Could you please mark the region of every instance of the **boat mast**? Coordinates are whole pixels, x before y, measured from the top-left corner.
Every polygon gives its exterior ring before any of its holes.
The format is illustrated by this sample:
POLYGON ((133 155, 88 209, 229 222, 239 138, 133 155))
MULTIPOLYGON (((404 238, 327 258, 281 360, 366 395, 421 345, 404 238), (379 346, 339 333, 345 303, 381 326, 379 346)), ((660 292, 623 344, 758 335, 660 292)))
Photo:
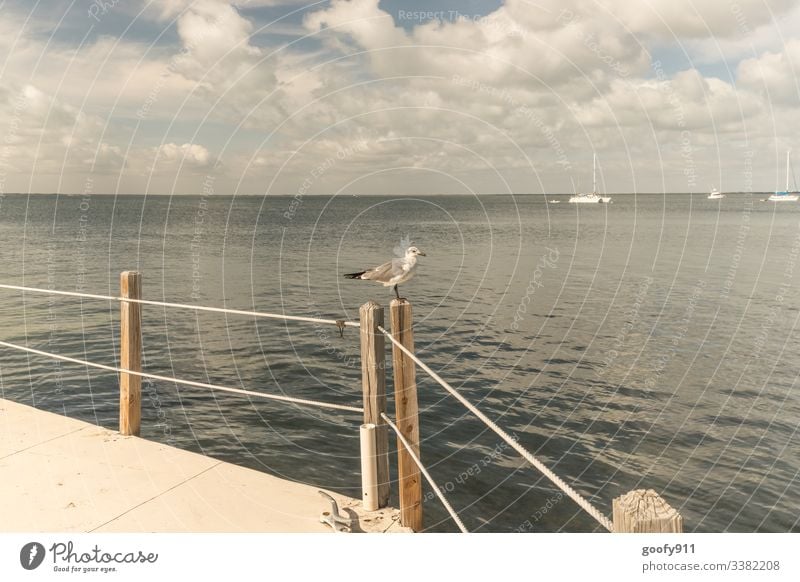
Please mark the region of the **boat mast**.
MULTIPOLYGON (((593 153, 593 188, 592 192, 595 194, 597 193, 596 180, 596 153, 593 153)), ((787 175, 787 184, 788 182, 788 173, 787 175)))
POLYGON ((789 171, 790 155, 791 149, 787 149, 786 162, 786 188, 785 190, 788 194, 789 190, 789 171))

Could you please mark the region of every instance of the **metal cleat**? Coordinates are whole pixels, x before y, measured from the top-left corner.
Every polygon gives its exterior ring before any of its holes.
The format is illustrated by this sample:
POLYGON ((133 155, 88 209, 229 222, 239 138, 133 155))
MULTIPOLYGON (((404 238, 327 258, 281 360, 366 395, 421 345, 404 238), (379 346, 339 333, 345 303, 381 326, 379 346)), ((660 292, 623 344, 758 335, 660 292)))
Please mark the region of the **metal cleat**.
POLYGON ((331 526, 334 532, 339 533, 351 533, 351 525, 353 520, 340 514, 336 500, 330 495, 323 491, 317 491, 331 503, 331 512, 323 512, 320 517, 320 522, 331 526))

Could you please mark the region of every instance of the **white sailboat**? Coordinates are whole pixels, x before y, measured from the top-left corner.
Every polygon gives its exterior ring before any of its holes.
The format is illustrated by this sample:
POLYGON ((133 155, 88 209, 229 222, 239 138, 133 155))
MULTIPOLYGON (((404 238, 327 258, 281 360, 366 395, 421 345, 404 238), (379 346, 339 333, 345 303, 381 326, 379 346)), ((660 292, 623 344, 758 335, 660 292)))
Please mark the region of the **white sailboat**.
POLYGON ((596 153, 593 156, 593 188, 592 193, 586 194, 577 194, 569 198, 569 203, 611 203, 611 197, 605 196, 601 196, 597 193, 596 178, 596 153))
POLYGON ((710 193, 707 198, 710 199, 721 199, 725 197, 725 194, 721 193, 717 188, 713 187, 710 192, 710 193))
MULTIPOLYGON (((798 192, 795 183, 795 189, 792 191, 789 190, 790 157, 791 149, 787 150, 786 163, 786 186, 785 191, 780 192, 776 192, 770 196, 767 200, 772 201, 797 201, 800 197, 800 192, 798 192)), ((793 173, 792 171, 793 179, 794 177, 793 173)))

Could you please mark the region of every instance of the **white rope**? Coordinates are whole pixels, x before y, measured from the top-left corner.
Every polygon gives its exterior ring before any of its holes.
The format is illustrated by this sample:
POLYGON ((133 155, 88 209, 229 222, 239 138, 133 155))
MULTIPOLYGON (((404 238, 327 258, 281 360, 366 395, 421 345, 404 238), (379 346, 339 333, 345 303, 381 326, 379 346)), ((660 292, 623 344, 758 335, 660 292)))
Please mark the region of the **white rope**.
POLYGON ((119 373, 126 373, 136 376, 169 382, 173 382, 178 384, 221 391, 304 405, 341 410, 358 413, 363 413, 363 409, 350 406, 279 395, 274 395, 248 390, 179 379, 174 377, 145 373, 107 365, 90 362, 39 350, 3 341, 0 341, 0 346, 3 346, 59 360, 119 373))
POLYGON ((459 401, 529 462, 603 526, 609 531, 613 531, 613 523, 584 497, 558 476, 542 462, 510 436, 437 374, 383 328, 378 326, 379 330, 396 346, 408 356, 437 382, 459 401))
POLYGON ((399 429, 385 413, 381 413, 381 416, 394 431, 406 450, 427 480, 434 492, 438 497, 462 533, 469 533, 469 532, 455 511, 444 496, 439 487, 434 481, 408 442, 399 429))
POLYGON ((335 325, 342 324, 347 327, 360 327, 359 322, 317 318, 301 316, 297 316, 213 307, 138 299, 127 298, 118 296, 101 295, 44 289, 0 284, 0 288, 5 289, 47 294, 124 302, 167 307, 171 307, 199 311, 214 312, 265 318, 335 325))
POLYGON ((44 289, 20 286, 9 285, 5 284, 0 284, 0 288, 38 293, 50 294, 97 299, 119 300, 119 298, 110 296, 92 294, 44 289))

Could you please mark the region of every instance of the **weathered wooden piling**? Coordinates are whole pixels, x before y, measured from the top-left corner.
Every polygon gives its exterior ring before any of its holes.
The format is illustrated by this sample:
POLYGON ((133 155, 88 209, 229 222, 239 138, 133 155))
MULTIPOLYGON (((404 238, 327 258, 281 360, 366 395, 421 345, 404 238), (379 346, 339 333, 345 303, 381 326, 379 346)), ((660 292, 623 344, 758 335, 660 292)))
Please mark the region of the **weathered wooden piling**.
MULTIPOLYGON (((406 439, 416 455, 420 458, 418 406, 415 362, 393 343, 393 368, 395 395, 396 423, 399 430, 406 439)), ((398 482, 401 518, 401 525, 409 527, 415 531, 421 531, 423 527, 422 490, 421 474, 418 467, 398 438, 398 482)), ((412 326, 412 306, 406 299, 393 299, 390 306, 391 333, 396 340, 411 352, 415 352, 412 326)))
POLYGON ((359 307, 363 404, 364 410, 363 423, 375 425, 374 435, 377 472, 378 495, 377 506, 380 508, 388 506, 390 494, 390 483, 388 445, 388 426, 380 415, 386 411, 385 372, 385 339, 383 333, 378 330, 378 326, 384 326, 384 308, 372 300, 359 307))
MULTIPOLYGON (((141 373, 142 336, 141 329, 141 304, 128 302, 123 300, 120 304, 120 368, 141 373)), ((139 435, 141 422, 141 376, 120 372, 120 403, 119 432, 124 435, 139 435)), ((121 298, 142 299, 142 278, 140 272, 126 271, 121 273, 120 278, 121 298)))
POLYGON ((614 533, 683 533, 683 519, 677 510, 673 508, 655 491, 651 489, 640 489, 632 491, 613 500, 613 521, 614 533))

